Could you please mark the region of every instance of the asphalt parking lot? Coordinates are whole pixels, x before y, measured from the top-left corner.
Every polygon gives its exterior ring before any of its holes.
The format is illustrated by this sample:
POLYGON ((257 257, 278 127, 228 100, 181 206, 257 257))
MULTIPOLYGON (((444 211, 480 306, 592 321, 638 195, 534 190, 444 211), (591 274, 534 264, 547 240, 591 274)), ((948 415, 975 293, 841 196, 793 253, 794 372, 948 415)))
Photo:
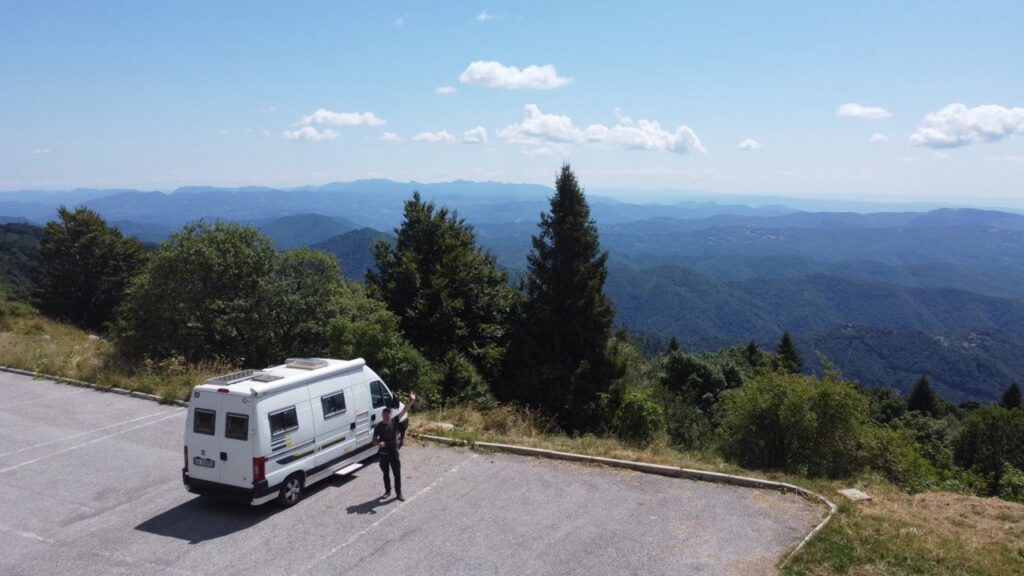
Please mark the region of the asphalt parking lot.
POLYGON ((473 575, 568 574, 772 574, 774 563, 822 518, 823 509, 796 496, 522 457, 408 443, 402 454, 405 502, 377 500, 383 486, 375 463, 346 478, 330 479, 313 488, 299 505, 283 511, 272 504, 256 509, 213 502, 186 493, 180 479, 184 409, 0 372, 0 511, 0 575, 81 574, 252 574, 473 575))

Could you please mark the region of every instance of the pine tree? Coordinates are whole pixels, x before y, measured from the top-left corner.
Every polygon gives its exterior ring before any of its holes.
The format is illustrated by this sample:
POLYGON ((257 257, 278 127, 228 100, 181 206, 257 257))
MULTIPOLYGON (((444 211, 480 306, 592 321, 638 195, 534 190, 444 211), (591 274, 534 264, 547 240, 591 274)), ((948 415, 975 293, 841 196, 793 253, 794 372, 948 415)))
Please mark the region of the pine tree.
POLYGON ((925 414, 934 416, 939 414, 939 400, 938 396, 932 389, 929 381, 926 376, 921 376, 916 383, 908 398, 907 403, 909 411, 917 411, 925 414))
POLYGON ((748 363, 752 367, 756 367, 760 366, 762 358, 762 353, 754 340, 751 340, 744 349, 744 355, 748 363))
POLYGON ((1003 408, 1010 409, 1019 408, 1022 402, 1021 395, 1021 391, 1019 385, 1016 383, 1012 383, 1006 390, 1002 396, 1000 404, 1003 408))
POLYGON ((670 353, 680 351, 681 347, 678 339, 674 336, 672 336, 667 347, 666 353, 670 353))
POLYGON ((776 350, 776 360, 780 369, 786 372, 795 373, 801 372, 803 367, 803 361, 792 337, 787 330, 782 336, 776 350))
POLYGON ((527 296, 506 365, 503 395, 541 408, 555 415, 564 428, 577 431, 597 428, 606 422, 608 416, 607 395, 614 377, 614 368, 608 354, 614 311, 603 289, 607 274, 606 262, 609 254, 600 250, 597 228, 581 188, 569 165, 563 165, 550 204, 550 212, 541 215, 540 233, 532 238, 533 248, 528 259, 527 296))
MULTIPOLYGON (((477 245, 474 229, 455 213, 426 201, 416 192, 405 204, 404 220, 397 230, 395 246, 381 240, 373 249, 378 271, 367 273, 367 284, 371 294, 384 302, 399 318, 404 336, 435 363, 449 363, 455 357, 463 358, 459 365, 464 368, 467 360, 475 371, 488 380, 494 380, 500 368, 507 343, 511 312, 520 296, 507 282, 507 273, 497 268, 495 257, 477 245)), ((446 382, 446 389, 455 394, 462 392, 456 382, 446 382)))

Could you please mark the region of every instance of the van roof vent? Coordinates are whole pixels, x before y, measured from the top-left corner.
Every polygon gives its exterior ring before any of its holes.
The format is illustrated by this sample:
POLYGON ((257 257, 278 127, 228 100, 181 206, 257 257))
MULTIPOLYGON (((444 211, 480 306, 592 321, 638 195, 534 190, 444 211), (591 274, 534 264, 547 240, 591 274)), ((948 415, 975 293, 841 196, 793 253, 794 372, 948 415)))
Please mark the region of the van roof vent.
POLYGON ((315 358, 290 358, 286 360, 286 367, 289 368, 307 370, 313 370, 325 367, 330 364, 327 360, 315 358))
POLYGON ((267 383, 275 381, 283 378, 283 376, 277 375, 270 373, 265 372, 253 377, 252 380, 260 382, 267 383))
POLYGON ((216 384, 229 385, 234 383, 252 378, 257 375, 262 374, 261 371, 250 369, 246 369, 214 377, 209 379, 207 383, 216 384))

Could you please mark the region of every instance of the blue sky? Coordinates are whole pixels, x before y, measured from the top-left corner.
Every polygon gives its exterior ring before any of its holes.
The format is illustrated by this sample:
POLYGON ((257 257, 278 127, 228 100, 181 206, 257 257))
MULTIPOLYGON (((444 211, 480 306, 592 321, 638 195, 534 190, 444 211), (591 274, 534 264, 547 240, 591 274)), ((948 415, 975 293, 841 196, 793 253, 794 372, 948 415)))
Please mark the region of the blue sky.
POLYGON ((431 182, 458 179, 550 183, 562 160, 569 160, 588 189, 621 188, 623 197, 645 198, 643 190, 673 188, 714 193, 779 195, 869 200, 920 200, 1024 207, 1024 43, 1022 2, 634 2, 387 2, 6 2, 0 5, 0 190, 123 187, 167 190, 190 184, 291 186, 374 177, 431 182))

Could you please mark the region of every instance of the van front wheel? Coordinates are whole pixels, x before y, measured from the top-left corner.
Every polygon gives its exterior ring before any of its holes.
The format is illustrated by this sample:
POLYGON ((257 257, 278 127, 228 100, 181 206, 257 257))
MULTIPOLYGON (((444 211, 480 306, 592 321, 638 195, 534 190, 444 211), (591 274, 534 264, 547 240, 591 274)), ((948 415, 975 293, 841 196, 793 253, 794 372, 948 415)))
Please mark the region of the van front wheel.
POLYGON ((293 475, 286 479, 280 491, 278 498, 279 503, 284 507, 290 507, 296 504, 303 496, 303 482, 301 476, 297 475, 293 475))

